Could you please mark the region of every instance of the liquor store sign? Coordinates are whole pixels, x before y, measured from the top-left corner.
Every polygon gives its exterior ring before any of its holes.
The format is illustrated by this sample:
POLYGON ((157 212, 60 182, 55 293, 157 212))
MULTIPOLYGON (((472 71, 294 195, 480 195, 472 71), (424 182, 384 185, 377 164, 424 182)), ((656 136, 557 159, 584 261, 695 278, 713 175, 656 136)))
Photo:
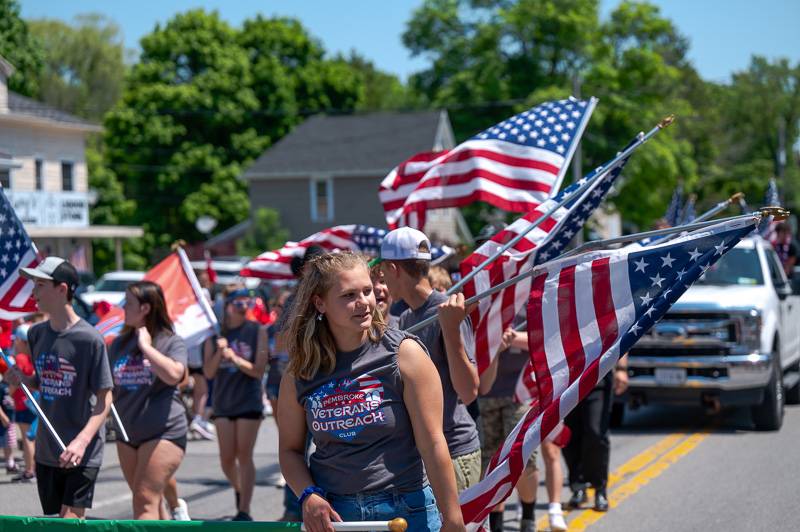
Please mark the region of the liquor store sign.
POLYGON ((27 226, 36 227, 89 227, 89 217, 90 195, 84 192, 53 192, 31 191, 19 191, 5 190, 7 195, 21 221, 27 226))

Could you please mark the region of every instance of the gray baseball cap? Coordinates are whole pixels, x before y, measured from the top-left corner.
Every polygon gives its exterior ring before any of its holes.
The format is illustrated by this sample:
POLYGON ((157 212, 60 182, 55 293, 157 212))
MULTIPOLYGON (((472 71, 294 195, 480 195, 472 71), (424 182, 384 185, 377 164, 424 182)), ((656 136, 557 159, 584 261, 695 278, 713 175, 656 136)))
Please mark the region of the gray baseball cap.
POLYGON ((77 271, 73 265, 63 258, 52 256, 46 258, 34 268, 20 268, 20 274, 24 277, 34 281, 38 279, 50 280, 60 283, 65 283, 68 287, 74 291, 77 287, 79 283, 79 279, 77 271))

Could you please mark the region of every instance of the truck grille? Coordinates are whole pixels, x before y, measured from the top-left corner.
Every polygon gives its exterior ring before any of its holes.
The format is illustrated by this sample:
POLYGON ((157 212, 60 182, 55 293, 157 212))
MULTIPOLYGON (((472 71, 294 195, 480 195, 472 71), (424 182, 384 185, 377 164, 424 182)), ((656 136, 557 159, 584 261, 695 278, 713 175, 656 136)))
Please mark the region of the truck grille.
POLYGON ((741 325, 739 316, 718 312, 670 312, 634 345, 630 352, 631 356, 652 357, 687 356, 724 356, 731 353, 731 348, 735 346, 740 335, 741 325))

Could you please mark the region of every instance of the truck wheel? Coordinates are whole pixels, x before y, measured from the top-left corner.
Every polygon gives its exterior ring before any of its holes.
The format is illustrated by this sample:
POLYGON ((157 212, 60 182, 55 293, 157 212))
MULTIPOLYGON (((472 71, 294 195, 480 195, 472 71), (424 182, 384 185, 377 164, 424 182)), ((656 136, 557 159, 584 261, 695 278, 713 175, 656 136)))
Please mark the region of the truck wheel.
POLYGON ((766 431, 770 431, 779 430, 782 425, 784 410, 784 394, 782 378, 782 372, 779 366, 779 359, 777 354, 773 354, 772 361, 772 376, 764 391, 764 398, 761 404, 752 407, 752 418, 757 430, 766 431))
POLYGON ((612 428, 620 428, 623 424, 624 417, 625 411, 625 404, 620 402, 613 403, 610 417, 609 426, 612 428))

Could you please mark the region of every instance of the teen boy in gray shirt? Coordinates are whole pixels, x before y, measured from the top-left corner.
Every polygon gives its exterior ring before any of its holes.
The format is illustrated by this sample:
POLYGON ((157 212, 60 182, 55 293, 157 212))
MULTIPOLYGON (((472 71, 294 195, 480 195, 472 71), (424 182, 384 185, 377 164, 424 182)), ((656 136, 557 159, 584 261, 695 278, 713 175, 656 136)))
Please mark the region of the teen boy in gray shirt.
POLYGON ((462 491, 479 481, 481 473, 480 445, 476 425, 465 406, 476 399, 479 381, 474 356, 474 339, 465 308, 463 294, 448 296, 433 290, 427 278, 431 257, 431 243, 423 233, 412 228, 404 227, 390 232, 385 236, 381 246, 381 268, 386 283, 393 298, 403 300, 411 307, 400 316, 399 329, 406 329, 432 316, 438 315, 439 320, 415 333, 426 347, 439 373, 443 387, 444 412, 444 432, 455 471, 458 491, 462 491))
POLYGON ((39 424, 36 439, 36 472, 38 492, 44 515, 56 514, 65 518, 84 518, 86 508, 91 508, 95 482, 101 464, 105 438, 104 423, 111 405, 112 378, 105 345, 99 333, 73 311, 71 302, 78 280, 77 270, 65 260, 57 257, 48 257, 35 268, 22 268, 20 274, 34 282, 33 294, 40 311, 50 314, 50 319, 31 328, 28 334, 36 374, 29 377, 16 372, 11 377, 15 382, 22 381, 41 392, 41 408, 66 446, 64 451, 43 423, 39 424))

